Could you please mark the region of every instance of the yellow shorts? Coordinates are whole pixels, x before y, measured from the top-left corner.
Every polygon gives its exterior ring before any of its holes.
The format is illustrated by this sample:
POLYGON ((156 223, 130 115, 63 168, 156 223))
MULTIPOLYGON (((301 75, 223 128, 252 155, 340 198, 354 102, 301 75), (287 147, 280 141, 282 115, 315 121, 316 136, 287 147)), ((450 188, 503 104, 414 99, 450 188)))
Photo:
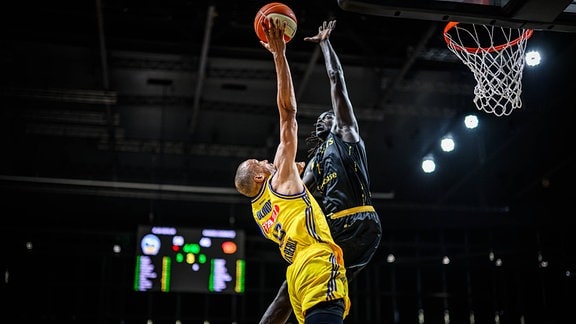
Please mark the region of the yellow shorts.
POLYGON ((300 323, 304 323, 305 314, 306 310, 314 306, 320 302, 339 299, 343 299, 345 307, 344 314, 344 318, 347 316, 350 308, 350 300, 348 294, 348 285, 341 251, 339 247, 333 247, 328 244, 316 244, 305 249, 299 252, 295 261, 287 269, 286 276, 290 298, 294 313, 300 323))

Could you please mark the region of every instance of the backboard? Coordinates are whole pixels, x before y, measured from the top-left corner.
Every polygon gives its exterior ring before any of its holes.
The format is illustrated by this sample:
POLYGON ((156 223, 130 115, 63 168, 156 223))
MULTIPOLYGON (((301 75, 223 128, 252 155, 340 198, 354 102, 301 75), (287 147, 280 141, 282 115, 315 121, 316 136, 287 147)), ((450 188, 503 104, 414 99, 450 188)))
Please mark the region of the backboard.
POLYGON ((576 32, 576 1, 566 0, 431 0, 427 1, 423 0, 338 0, 339 7, 344 10, 358 13, 399 18, 439 21, 457 21, 463 23, 502 26, 516 28, 524 28, 536 30, 546 30, 564 32, 576 32))

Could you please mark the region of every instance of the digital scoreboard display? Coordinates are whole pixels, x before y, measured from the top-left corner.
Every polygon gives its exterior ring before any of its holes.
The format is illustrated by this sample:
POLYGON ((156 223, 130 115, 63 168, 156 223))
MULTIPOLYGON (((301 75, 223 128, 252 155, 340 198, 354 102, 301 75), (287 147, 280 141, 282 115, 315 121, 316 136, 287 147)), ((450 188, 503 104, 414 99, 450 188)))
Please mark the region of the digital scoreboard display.
POLYGON ((244 233, 240 231, 227 229, 198 229, 174 227, 139 226, 136 237, 137 247, 134 287, 134 291, 189 292, 234 294, 244 293, 245 264, 244 247, 244 233))

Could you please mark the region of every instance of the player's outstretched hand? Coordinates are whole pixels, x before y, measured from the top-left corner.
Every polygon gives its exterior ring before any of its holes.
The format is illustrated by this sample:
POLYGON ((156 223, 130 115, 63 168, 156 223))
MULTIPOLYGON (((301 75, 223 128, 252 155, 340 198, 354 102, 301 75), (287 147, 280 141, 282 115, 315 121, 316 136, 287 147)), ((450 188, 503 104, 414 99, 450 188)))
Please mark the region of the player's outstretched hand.
POLYGON ((286 22, 280 22, 279 18, 274 19, 268 19, 269 23, 268 25, 263 21, 262 23, 263 29, 267 37, 268 43, 261 41, 260 42, 263 46, 273 54, 276 53, 284 52, 286 47, 286 43, 284 38, 285 30, 287 25, 286 22))
POLYGON ((336 20, 332 20, 328 22, 324 21, 323 23, 319 28, 318 34, 314 36, 304 38, 304 41, 306 41, 318 43, 323 40, 325 40, 329 38, 331 33, 335 28, 336 24, 336 20))

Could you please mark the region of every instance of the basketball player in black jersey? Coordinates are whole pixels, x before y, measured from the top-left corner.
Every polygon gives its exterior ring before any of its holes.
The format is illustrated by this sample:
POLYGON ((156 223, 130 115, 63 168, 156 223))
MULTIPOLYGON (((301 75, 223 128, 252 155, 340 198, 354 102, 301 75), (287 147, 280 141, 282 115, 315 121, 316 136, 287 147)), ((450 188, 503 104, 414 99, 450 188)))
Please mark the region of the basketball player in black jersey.
MULTIPOLYGON (((318 43, 322 51, 331 87, 332 110, 323 113, 318 117, 313 135, 307 140, 314 145, 310 151, 311 159, 304 170, 303 179, 309 189, 321 192, 321 204, 328 221, 333 238, 343 250, 347 277, 349 282, 369 263, 380 243, 382 233, 379 216, 371 204, 371 194, 365 146, 359 132, 359 127, 348 95, 341 63, 329 40, 329 36, 335 27, 336 20, 322 23, 316 36, 303 38, 307 41, 318 43)), ((290 318, 291 310, 285 281, 261 319, 260 323, 284 323, 290 318)))

